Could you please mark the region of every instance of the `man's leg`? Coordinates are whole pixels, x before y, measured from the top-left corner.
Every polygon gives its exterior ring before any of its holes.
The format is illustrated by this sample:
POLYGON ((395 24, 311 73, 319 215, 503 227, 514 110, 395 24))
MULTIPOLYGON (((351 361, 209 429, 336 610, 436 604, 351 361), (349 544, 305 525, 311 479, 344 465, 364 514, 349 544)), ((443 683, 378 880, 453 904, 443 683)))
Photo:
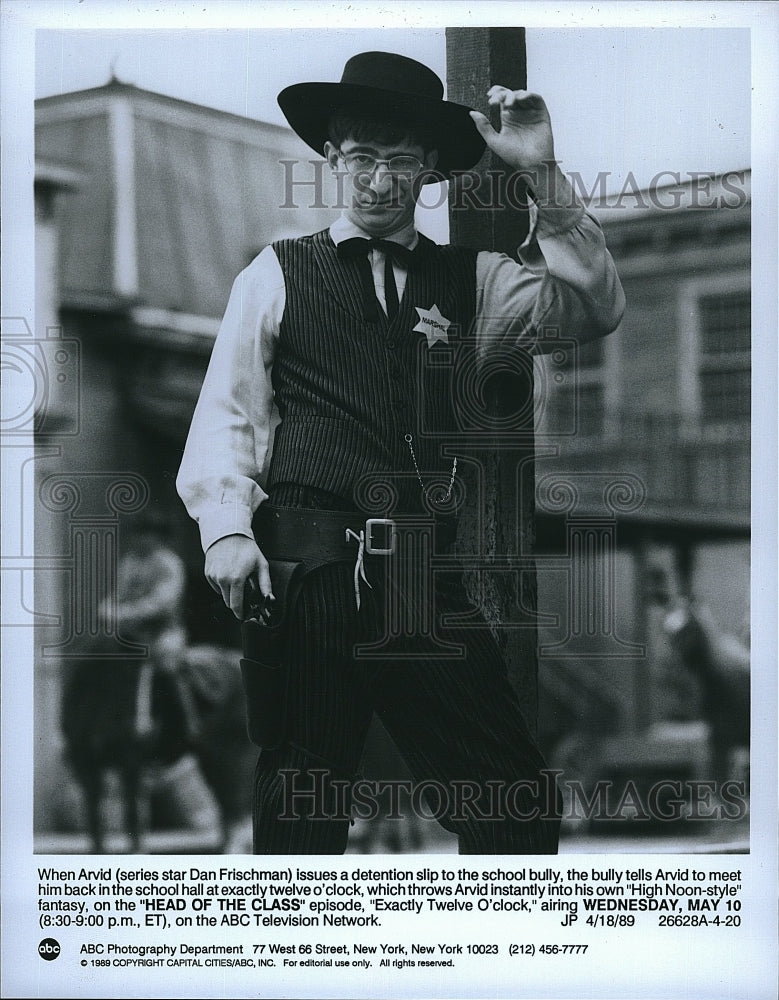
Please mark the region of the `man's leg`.
POLYGON ((304 582, 289 624, 287 736, 278 750, 262 750, 255 774, 253 816, 255 854, 341 854, 346 848, 350 823, 351 799, 348 788, 355 779, 371 715, 368 678, 364 670, 353 667, 352 646, 363 637, 363 623, 356 609, 351 566, 336 563, 311 573, 304 582))
MULTIPOLYGON (((407 761, 416 783, 431 783, 428 807, 445 827, 458 835, 461 854, 556 854, 559 830, 558 800, 552 779, 546 774, 545 763, 529 731, 508 678, 503 657, 487 625, 482 627, 439 628, 440 638, 463 645, 465 656, 412 660, 413 644, 408 640, 409 659, 389 660, 375 683, 376 710, 407 761)), ((459 595, 449 590, 437 596, 438 612, 463 611, 467 606, 459 595)))

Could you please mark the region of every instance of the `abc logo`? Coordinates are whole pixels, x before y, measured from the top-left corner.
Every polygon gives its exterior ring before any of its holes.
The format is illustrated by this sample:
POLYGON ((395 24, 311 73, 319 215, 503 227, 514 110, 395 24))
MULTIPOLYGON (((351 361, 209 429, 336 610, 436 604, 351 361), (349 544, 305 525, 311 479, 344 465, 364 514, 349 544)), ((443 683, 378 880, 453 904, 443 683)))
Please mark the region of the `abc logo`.
POLYGON ((52 938, 46 938, 39 943, 38 950, 39 955, 43 960, 51 961, 59 957, 60 953, 60 946, 59 942, 52 938))

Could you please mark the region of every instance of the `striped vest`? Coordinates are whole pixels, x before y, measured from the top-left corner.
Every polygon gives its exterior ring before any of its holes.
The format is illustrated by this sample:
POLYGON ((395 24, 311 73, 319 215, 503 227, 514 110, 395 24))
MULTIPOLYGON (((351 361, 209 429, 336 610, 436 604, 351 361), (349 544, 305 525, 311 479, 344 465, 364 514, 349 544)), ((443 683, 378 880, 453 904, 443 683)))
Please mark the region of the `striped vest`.
POLYGON ((437 245, 421 236, 420 260, 409 271, 398 315, 391 324, 380 309, 376 323, 363 319, 362 285, 357 261, 341 261, 327 229, 315 235, 272 244, 285 277, 286 301, 272 373, 273 385, 281 422, 276 431, 267 488, 286 483, 320 488, 368 510, 420 511, 421 491, 406 437, 411 433, 420 473, 438 485, 447 483, 451 470, 451 446, 456 429, 456 367, 469 347, 476 295, 476 250, 437 245), (448 343, 438 339, 431 347, 424 332, 413 328, 421 322, 416 307, 428 311, 435 307, 450 324, 447 331, 448 343), (450 455, 442 454, 445 442, 450 445, 450 455))

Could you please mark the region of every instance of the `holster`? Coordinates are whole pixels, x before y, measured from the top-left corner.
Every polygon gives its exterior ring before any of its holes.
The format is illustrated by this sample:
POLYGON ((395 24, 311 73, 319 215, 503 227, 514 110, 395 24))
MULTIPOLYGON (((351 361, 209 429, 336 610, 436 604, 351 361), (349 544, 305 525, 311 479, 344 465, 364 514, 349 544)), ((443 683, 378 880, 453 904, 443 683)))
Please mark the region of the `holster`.
POLYGON ((242 622, 243 657, 240 662, 246 701, 247 732, 250 740, 259 747, 271 749, 277 747, 284 740, 287 714, 287 676, 285 652, 288 643, 290 614, 299 591, 305 568, 304 563, 276 560, 269 560, 272 591, 275 598, 268 621, 258 614, 242 622))

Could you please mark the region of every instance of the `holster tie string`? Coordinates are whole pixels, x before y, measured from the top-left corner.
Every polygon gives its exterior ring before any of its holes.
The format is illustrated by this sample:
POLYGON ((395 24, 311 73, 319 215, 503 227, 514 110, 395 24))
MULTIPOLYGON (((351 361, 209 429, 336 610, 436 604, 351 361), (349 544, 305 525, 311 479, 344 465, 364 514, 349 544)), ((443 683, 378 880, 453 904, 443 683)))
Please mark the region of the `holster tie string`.
POLYGON ((360 579, 372 590, 372 586, 365 575, 364 564, 365 540, 365 530, 360 530, 359 534, 348 527, 346 530, 346 540, 352 539, 358 542, 358 549, 354 569, 354 585, 356 604, 358 612, 361 606, 360 579))

